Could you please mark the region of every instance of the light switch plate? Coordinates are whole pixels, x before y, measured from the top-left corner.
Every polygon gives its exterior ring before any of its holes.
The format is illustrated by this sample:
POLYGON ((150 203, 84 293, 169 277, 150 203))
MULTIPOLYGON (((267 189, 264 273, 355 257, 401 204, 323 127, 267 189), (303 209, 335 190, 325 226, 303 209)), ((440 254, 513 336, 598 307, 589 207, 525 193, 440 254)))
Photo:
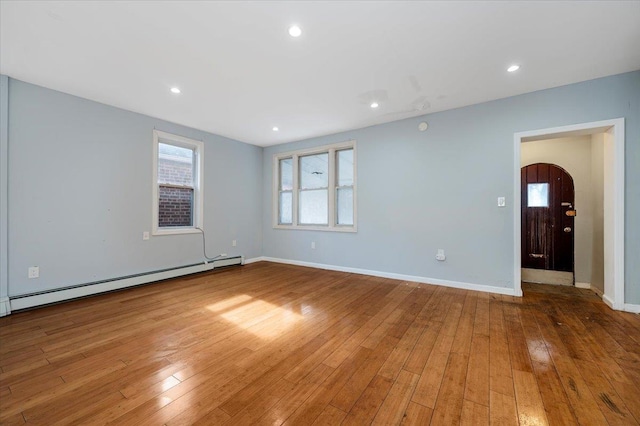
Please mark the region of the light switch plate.
POLYGON ((497 199, 497 203, 498 207, 505 207, 506 205, 506 201, 505 197, 498 197, 497 199))

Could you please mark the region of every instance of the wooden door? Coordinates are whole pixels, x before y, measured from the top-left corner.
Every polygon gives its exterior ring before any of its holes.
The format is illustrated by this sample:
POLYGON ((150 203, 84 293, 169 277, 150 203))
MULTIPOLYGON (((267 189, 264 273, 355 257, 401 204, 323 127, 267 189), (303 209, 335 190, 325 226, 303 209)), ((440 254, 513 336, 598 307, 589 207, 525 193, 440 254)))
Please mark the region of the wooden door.
POLYGON ((553 164, 537 163, 521 168, 521 199, 522 237, 521 258, 522 268, 540 269, 557 271, 574 272, 574 186, 572 177, 563 169, 553 164))

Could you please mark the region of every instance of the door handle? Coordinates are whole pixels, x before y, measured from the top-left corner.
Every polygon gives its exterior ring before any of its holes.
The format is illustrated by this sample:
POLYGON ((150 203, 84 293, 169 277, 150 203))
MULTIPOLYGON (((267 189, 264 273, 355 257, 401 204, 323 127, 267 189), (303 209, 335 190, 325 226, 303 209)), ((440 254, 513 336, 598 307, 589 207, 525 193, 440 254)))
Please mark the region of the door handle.
POLYGON ((568 233, 572 231, 572 228, 570 227, 565 227, 564 230, 565 233, 568 233))

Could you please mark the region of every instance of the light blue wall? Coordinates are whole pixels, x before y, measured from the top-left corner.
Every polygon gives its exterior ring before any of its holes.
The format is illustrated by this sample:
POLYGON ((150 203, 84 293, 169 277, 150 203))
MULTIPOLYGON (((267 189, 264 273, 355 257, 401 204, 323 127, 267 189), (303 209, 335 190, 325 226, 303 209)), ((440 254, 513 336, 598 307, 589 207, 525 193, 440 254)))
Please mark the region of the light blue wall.
POLYGON ((204 194, 204 227, 207 232, 207 250, 209 255, 225 252, 250 258, 261 255, 261 209, 262 149, 257 147, 11 79, 9 79, 9 250, 9 295, 13 296, 203 261, 201 235, 157 236, 143 242, 141 233, 152 229, 152 129, 156 129, 203 141, 205 145, 204 194), (40 267, 40 279, 27 279, 27 268, 36 265, 40 267), (238 247, 231 247, 232 238, 238 241, 238 247))
POLYGON ((514 133, 518 132, 622 117, 626 118, 626 249, 625 303, 640 303, 640 134, 640 71, 556 88, 448 111, 265 149, 263 160, 263 256, 273 257, 500 287, 513 288, 513 203, 514 133), (271 175, 273 153, 333 143, 351 139, 358 140, 358 232, 354 234, 272 229, 271 175), (437 248, 444 248, 448 259, 442 264, 434 259, 437 248), (497 208, 497 196, 507 196, 507 208, 497 208), (425 132, 418 132, 417 123, 427 120, 430 128, 425 132), (311 240, 316 242, 316 250, 310 248, 311 240))
POLYGON ((248 258, 265 256, 509 288, 513 288, 513 133, 522 131, 622 117, 626 118, 626 303, 640 304, 640 125, 640 72, 634 72, 334 135, 263 149, 211 134, 9 79, 8 108, 0 109, 9 123, 0 129, 8 129, 8 247, 8 251, 9 295, 14 296, 202 261, 201 242, 198 235, 164 236, 142 241, 141 233, 151 228, 152 128, 205 141, 205 223, 209 253, 243 254, 248 258), (272 230, 271 205, 271 166, 273 153, 349 140, 358 140, 358 234, 272 230), (41 278, 27 280, 27 267, 40 265, 41 278), (441 264, 434 259, 436 248, 445 248, 448 260, 441 264), (417 122, 428 120, 430 127, 424 134, 417 130, 417 122), (508 208, 497 208, 496 197, 506 195, 508 208), (231 239, 238 239, 238 248, 231 247, 231 239), (310 242, 315 240, 317 248, 311 251, 310 242))

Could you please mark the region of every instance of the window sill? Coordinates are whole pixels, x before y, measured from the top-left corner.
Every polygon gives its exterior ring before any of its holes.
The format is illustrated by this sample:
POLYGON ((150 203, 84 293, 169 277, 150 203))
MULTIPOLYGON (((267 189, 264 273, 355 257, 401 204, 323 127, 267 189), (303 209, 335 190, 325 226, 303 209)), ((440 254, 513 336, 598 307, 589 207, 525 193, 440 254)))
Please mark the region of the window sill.
POLYGON ((202 232, 194 227, 186 227, 184 228, 173 228, 157 229, 153 230, 152 235, 155 236, 171 235, 190 234, 196 234, 202 232))
POLYGON ((309 225, 311 226, 297 225, 296 226, 290 225, 274 225, 272 229, 294 230, 307 231, 315 231, 334 232, 353 233, 357 233, 357 226, 337 226, 333 227, 323 226, 317 226, 309 225))

